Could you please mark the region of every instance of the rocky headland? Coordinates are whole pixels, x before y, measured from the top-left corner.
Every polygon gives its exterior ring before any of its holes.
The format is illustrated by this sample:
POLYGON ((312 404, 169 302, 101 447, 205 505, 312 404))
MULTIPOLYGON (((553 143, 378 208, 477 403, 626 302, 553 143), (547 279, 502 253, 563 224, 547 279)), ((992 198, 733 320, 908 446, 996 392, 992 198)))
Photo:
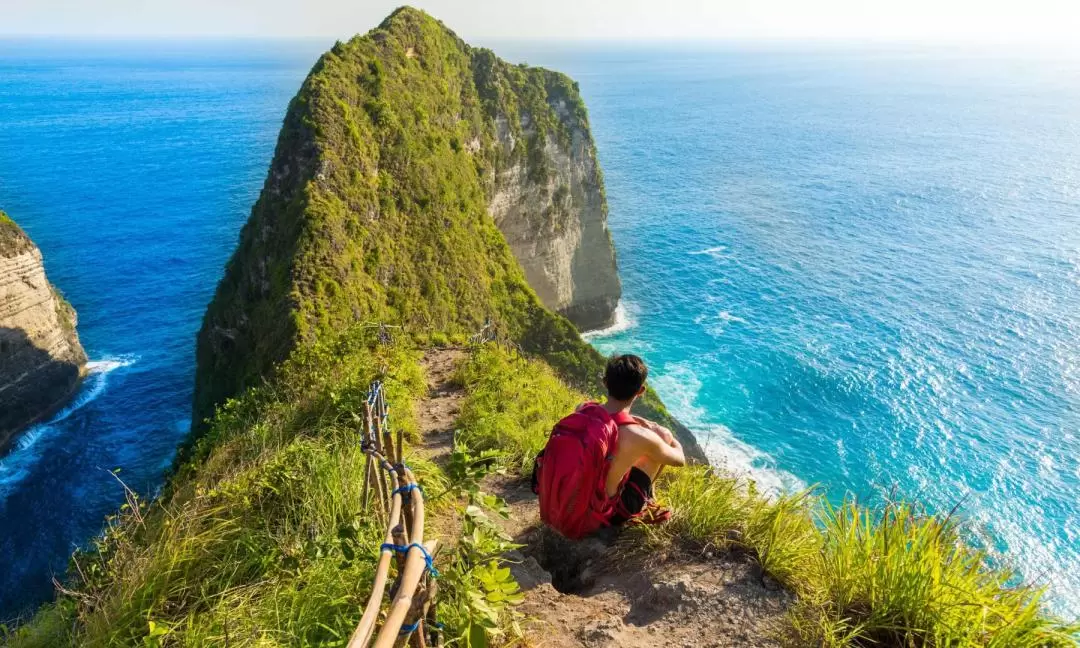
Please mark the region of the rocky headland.
POLYGON ((4 213, 0 211, 0 452, 4 451, 18 432, 56 410, 72 395, 82 377, 87 359, 76 333, 77 314, 46 278, 41 252, 19 226, 4 213))

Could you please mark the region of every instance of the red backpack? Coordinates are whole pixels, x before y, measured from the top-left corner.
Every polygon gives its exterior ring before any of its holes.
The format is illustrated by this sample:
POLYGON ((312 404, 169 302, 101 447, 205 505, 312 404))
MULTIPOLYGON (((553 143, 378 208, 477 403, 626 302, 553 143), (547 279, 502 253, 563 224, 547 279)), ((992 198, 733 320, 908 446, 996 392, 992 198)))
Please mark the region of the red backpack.
POLYGON ((537 457, 533 477, 533 491, 538 494, 541 518, 548 525, 569 539, 579 539, 607 525, 614 508, 614 503, 606 494, 606 482, 611 458, 618 441, 619 426, 635 422, 632 416, 624 412, 612 415, 597 403, 588 403, 556 424, 544 449, 537 457))

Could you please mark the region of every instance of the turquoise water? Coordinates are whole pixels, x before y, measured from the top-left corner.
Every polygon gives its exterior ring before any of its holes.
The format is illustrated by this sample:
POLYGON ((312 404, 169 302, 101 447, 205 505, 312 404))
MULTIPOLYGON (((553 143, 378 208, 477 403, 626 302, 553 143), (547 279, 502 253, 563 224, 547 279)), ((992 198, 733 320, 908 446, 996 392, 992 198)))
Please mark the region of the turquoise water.
MULTIPOLYGON (((589 109, 605 175, 625 294, 618 329, 589 336, 604 351, 638 351, 652 364, 654 386, 699 436, 713 458, 777 490, 820 482, 836 498, 850 492, 867 501, 895 493, 944 509, 960 501, 980 538, 1031 576, 1051 581, 1057 609, 1080 615, 1080 270, 1080 63, 1003 60, 970 55, 856 50, 664 51, 517 47, 495 47, 508 57, 562 69, 578 79, 589 109)), ((187 426, 191 392, 193 340, 203 309, 262 182, 284 108, 323 44, 230 44, 82 46, 0 42, 0 205, 20 220, 45 251, 49 274, 79 310, 82 339, 99 369, 64 419, 36 429, 0 465, 0 555, 16 558, 0 562, 0 619, 49 594, 49 576, 123 498, 111 468, 141 492, 153 492, 187 426)))
POLYGON ((849 493, 867 502, 900 495, 948 512, 957 502, 984 543, 1029 576, 1052 582, 1055 608, 1080 615, 1080 115, 1080 61, 1006 61, 946 52, 835 51, 594 52, 570 56, 521 51, 519 57, 565 70, 581 81, 604 169, 624 289, 623 318, 613 330, 588 337, 604 352, 638 351, 654 368, 653 384, 676 414, 695 431, 711 458, 778 490, 820 483, 836 499, 849 493))

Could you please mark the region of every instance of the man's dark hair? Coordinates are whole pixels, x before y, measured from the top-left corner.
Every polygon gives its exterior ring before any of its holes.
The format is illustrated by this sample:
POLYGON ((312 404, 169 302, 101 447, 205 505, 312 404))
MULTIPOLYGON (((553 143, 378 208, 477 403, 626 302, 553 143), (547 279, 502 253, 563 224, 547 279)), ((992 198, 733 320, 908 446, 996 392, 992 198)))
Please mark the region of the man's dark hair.
POLYGON ((610 357, 605 372, 604 381, 611 398, 622 401, 629 400, 635 396, 640 388, 644 385, 648 374, 648 370, 643 360, 635 355, 628 354, 610 357))

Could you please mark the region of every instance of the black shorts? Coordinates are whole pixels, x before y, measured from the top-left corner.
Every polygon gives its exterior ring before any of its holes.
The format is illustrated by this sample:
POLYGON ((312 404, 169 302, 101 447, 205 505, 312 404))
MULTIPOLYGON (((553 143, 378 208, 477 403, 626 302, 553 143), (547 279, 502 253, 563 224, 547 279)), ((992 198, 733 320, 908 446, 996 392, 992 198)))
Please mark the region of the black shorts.
POLYGON ((616 509, 608 522, 613 526, 618 526, 623 524, 632 517, 643 510, 647 502, 653 498, 653 491, 652 482, 648 474, 636 467, 632 467, 620 495, 620 503, 616 505, 616 509))

